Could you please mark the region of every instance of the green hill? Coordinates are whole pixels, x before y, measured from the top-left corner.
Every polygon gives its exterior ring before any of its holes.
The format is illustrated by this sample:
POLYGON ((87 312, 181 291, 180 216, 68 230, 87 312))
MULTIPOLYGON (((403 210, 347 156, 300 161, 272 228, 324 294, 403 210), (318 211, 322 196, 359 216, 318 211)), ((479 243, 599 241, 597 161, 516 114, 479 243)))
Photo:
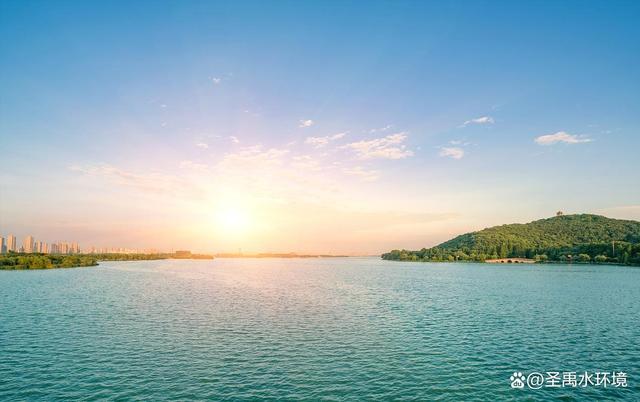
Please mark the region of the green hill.
POLYGON ((382 259, 416 261, 483 261, 487 259, 513 257, 534 258, 540 261, 548 260, 559 261, 589 261, 631 264, 640 264, 640 222, 614 219, 596 215, 582 214, 580 215, 564 215, 523 224, 507 224, 461 235, 432 248, 415 251, 395 250, 382 255, 382 259))

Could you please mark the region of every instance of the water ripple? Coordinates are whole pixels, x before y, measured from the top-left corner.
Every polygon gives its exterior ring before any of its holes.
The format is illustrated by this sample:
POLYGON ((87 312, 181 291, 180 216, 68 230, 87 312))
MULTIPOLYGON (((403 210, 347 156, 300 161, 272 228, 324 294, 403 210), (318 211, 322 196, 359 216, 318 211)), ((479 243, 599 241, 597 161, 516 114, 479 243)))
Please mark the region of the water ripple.
POLYGON ((640 270, 621 267, 514 266, 503 267, 469 264, 415 264, 356 259, 165 261, 107 263, 94 268, 29 272, 0 272, 0 400, 316 400, 339 401, 374 400, 419 400, 478 401, 512 399, 577 401, 582 400, 640 400, 640 348, 640 270), (608 388, 513 390, 508 385, 512 371, 579 371, 620 370, 630 373, 628 389, 608 388))

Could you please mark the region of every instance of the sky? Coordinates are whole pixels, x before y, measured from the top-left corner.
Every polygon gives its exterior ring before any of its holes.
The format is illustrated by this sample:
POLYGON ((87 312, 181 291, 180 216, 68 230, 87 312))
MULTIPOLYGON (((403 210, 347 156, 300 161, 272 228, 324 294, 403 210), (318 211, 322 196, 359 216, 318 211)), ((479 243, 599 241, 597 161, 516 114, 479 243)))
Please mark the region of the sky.
POLYGON ((84 247, 148 247, 213 252, 286 252, 373 255, 396 248, 418 249, 432 246, 459 234, 499 224, 530 221, 564 213, 591 213, 640 221, 640 6, 637 1, 464 1, 452 2, 386 1, 298 1, 256 2, 172 1, 100 2, 0 1, 0 233, 49 241, 78 241, 84 247))

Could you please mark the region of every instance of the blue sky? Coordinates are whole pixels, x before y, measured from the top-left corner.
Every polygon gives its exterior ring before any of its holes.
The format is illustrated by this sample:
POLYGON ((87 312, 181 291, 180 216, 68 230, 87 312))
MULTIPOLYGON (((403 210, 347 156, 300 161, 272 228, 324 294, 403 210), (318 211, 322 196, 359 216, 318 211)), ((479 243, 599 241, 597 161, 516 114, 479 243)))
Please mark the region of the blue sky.
POLYGON ((0 144, 4 152, 0 164, 0 231, 52 240, 68 238, 91 244, 173 247, 191 246, 204 251, 243 248, 259 250, 373 253, 392 248, 429 246, 461 232, 507 222, 523 222, 547 216, 558 210, 599 213, 620 218, 640 219, 639 161, 640 71, 640 5, 636 2, 140 2, 4 2, 0 6, 0 144), (345 233, 335 238, 336 227, 345 233))

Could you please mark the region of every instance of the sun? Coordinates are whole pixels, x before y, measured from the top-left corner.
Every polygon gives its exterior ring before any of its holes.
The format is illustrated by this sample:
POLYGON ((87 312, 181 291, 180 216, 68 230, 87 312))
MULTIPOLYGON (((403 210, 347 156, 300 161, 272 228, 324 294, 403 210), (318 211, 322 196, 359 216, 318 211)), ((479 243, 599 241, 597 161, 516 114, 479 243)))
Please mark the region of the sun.
POLYGON ((216 215, 216 222, 219 228, 226 233, 240 234, 248 231, 251 225, 251 221, 249 213, 245 210, 237 208, 226 208, 219 211, 216 215))

